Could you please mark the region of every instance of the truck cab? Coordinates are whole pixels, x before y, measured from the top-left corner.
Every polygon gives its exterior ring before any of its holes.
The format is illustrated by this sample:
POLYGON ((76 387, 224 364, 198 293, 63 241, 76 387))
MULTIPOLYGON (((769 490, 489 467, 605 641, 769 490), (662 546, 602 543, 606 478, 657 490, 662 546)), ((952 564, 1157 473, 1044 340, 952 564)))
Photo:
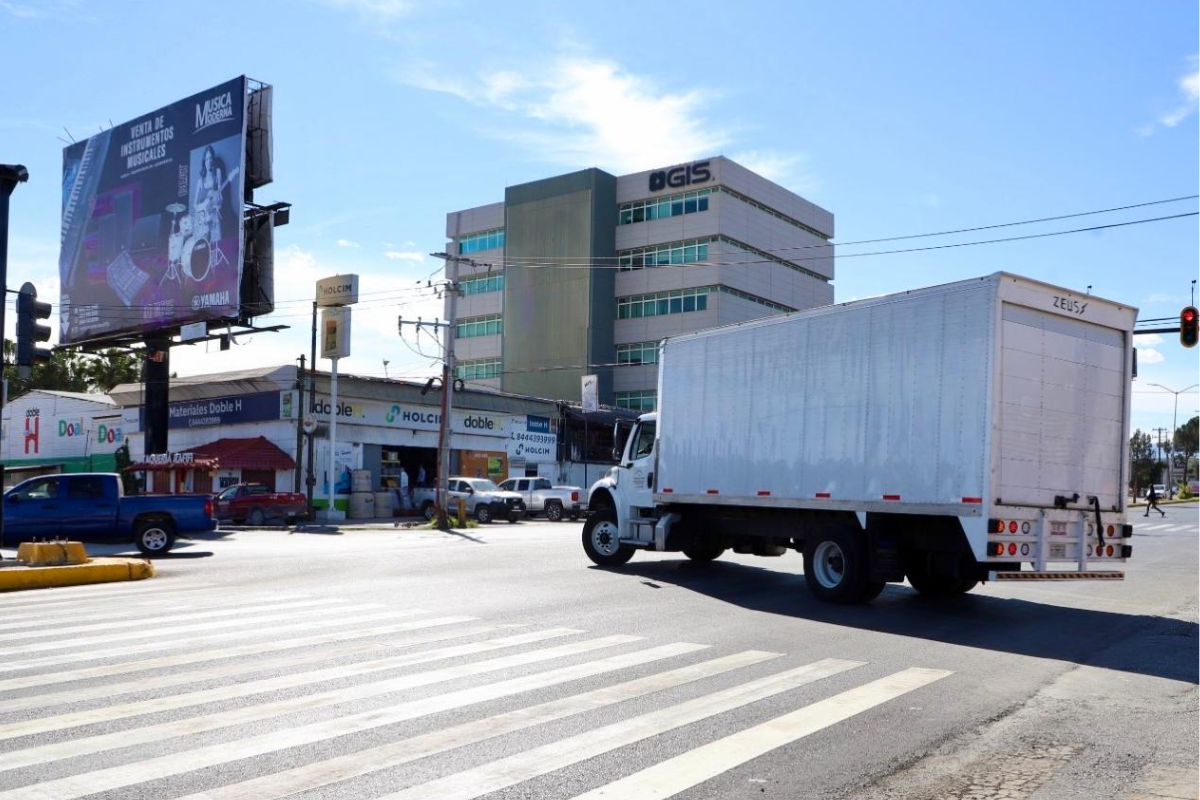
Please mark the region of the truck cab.
POLYGON ((654 497, 656 457, 657 413, 642 414, 632 426, 627 420, 618 421, 614 427, 615 459, 619 462, 590 488, 588 500, 589 519, 584 529, 584 548, 594 561, 598 555, 604 564, 619 564, 628 561, 637 545, 621 540, 637 540, 643 547, 653 543, 657 522, 654 497))

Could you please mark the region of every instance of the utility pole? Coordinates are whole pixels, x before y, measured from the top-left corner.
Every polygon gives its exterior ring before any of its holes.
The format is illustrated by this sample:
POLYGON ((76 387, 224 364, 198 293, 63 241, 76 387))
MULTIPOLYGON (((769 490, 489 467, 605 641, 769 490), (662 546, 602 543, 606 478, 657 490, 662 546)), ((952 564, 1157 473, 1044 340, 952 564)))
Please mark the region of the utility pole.
MULTIPOLYGON (((1174 438, 1175 434, 1178 429, 1177 422, 1178 399, 1180 394, 1183 394, 1197 388, 1200 384, 1194 384, 1182 390, 1176 391, 1157 383, 1153 383, 1148 385, 1162 389, 1174 395, 1174 401, 1173 424, 1170 433, 1171 453, 1168 463, 1168 490, 1169 496, 1173 492, 1174 484, 1174 470, 1173 466, 1174 452, 1174 438)), ((1186 479, 1186 461, 1184 469, 1186 479)))
MULTIPOLYGON (((0 164, 0 333, 4 331, 4 300, 7 290, 7 253, 9 218, 9 198, 18 184, 28 181, 28 171, 24 166, 0 164)), ((0 547, 3 543, 3 504, 0 502, 0 547)), ((0 400, 0 416, 3 412, 3 402, 7 394, 5 383, 5 391, 0 400)), ((0 463, 0 484, 3 484, 4 468, 3 463, 0 463)), ((0 364, 4 361, 0 352, 0 364)), ((0 335, 0 342, 4 338, 0 335)))
POLYGON ((294 473, 293 489, 294 493, 300 493, 302 484, 302 477, 305 411, 304 401, 305 397, 305 382, 307 378, 305 366, 306 362, 306 357, 302 353, 299 357, 299 368, 296 379, 296 385, 298 393, 297 400, 296 466, 294 473))
MULTIPOLYGON (((317 317, 318 303, 314 299, 312 307, 311 350, 309 365, 309 400, 312 419, 317 420, 316 405, 317 400, 316 387, 317 358, 316 354, 317 332, 317 317)), ((315 433, 308 437, 306 473, 305 481, 307 502, 307 516, 309 520, 314 520, 314 489, 316 481, 315 472, 315 433)))

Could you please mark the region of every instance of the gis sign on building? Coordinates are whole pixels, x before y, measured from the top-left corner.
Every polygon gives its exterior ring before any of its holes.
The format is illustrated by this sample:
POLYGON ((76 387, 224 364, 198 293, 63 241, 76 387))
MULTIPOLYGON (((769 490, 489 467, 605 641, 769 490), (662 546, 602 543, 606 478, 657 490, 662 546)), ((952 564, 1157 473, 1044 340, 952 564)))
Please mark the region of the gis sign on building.
POLYGON ((64 148, 60 263, 62 343, 107 340, 120 335, 173 327, 201 320, 237 318, 239 312, 243 257, 243 208, 248 96, 247 78, 242 76, 64 148))

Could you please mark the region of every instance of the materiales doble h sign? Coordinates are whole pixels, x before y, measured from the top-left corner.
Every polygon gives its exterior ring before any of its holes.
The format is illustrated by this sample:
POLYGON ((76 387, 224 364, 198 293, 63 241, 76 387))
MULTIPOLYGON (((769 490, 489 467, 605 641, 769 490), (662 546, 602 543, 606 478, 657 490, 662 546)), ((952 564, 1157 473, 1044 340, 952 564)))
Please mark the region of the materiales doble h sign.
POLYGON ((242 76, 66 147, 63 154, 63 188, 59 270, 61 285, 61 342, 66 343, 112 338, 118 335, 172 327, 200 320, 231 318, 238 316, 243 257, 242 208, 244 191, 247 79, 242 76))

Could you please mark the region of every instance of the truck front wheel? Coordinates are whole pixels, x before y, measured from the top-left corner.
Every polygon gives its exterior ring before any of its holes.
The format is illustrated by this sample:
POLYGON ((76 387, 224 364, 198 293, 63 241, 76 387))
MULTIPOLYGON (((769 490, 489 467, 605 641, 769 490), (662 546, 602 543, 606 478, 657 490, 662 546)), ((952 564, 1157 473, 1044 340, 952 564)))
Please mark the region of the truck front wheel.
POLYGON ((977 585, 978 581, 970 576, 970 565, 967 558, 921 552, 908 555, 906 566, 906 576, 914 589, 923 596, 936 597, 952 597, 967 593, 977 585), (940 557, 941 563, 936 562, 940 557))
POLYGON ((173 545, 175 537, 171 526, 168 522, 161 520, 150 520, 139 523, 135 532, 134 543, 143 554, 150 555, 160 555, 169 551, 173 545))
POLYGON ((840 528, 828 528, 807 537, 803 558, 806 583, 814 596, 821 601, 842 604, 865 602, 876 597, 883 587, 870 579, 867 549, 856 532, 840 528))
POLYGON ((582 535, 583 548, 590 559, 599 566, 618 566, 629 561, 633 554, 633 548, 619 543, 619 527, 615 510, 608 508, 597 511, 590 516, 585 524, 582 535))

